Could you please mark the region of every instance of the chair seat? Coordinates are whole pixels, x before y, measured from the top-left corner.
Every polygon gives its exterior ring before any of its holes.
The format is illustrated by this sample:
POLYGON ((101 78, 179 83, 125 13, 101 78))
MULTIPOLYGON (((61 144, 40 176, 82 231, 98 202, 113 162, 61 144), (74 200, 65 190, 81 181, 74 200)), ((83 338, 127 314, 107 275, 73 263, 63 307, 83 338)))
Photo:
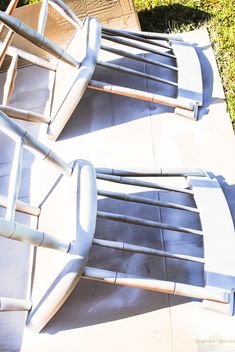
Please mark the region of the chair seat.
POLYGON ((46 232, 53 233, 57 238, 64 239, 73 242, 68 253, 39 248, 36 253, 35 268, 32 292, 32 297, 33 307, 28 316, 27 325, 35 331, 40 331, 56 312, 67 298, 79 280, 82 274, 87 261, 95 230, 96 218, 96 185, 95 170, 89 162, 79 160, 74 163, 72 177, 61 177, 51 191, 42 203, 41 210, 41 214, 39 218, 39 229, 46 232))
POLYGON ((95 70, 97 58, 99 52, 101 37, 101 25, 97 19, 89 17, 85 20, 82 30, 77 30, 65 51, 81 63, 78 69, 63 62, 64 61, 59 61, 57 70, 56 71, 53 98, 51 118, 47 133, 50 138, 55 140, 63 129, 83 95, 95 70))

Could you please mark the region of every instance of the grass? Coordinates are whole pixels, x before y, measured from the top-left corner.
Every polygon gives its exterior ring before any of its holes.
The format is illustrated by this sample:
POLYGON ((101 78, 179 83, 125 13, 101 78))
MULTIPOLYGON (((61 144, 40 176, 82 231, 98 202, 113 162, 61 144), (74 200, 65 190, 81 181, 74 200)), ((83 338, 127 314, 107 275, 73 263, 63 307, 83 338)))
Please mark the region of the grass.
MULTIPOLYGON (((168 33, 173 32, 179 32, 191 30, 205 26, 208 30, 215 53, 225 93, 231 119, 235 129, 235 11, 234 0, 134 0, 138 13, 142 29, 148 31, 164 32, 168 33)), ((20 0, 19 6, 42 1, 42 0, 20 0)), ((10 0, 0 0, 0 10, 5 10, 10 0)))
MULTIPOLYGON (((20 0, 18 6, 18 7, 33 3, 42 1, 40 0, 20 0)), ((1 11, 5 11, 10 1, 11 0, 0 0, 0 9, 1 11)))
POLYGON ((207 28, 210 36, 222 80, 227 102, 229 114, 235 129, 235 11, 234 0, 135 0, 135 4, 137 9, 142 29, 147 31, 166 32, 166 33, 187 31, 203 27, 207 28))

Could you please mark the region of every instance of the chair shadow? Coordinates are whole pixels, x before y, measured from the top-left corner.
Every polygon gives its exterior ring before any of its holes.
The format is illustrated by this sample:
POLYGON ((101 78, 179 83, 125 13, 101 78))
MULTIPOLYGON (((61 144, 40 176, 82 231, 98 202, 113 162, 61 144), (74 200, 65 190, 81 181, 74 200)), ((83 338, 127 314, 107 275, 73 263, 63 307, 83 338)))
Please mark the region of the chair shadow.
POLYGON ((231 185, 226 182, 226 180, 223 175, 216 175, 212 173, 209 173, 211 177, 215 177, 219 183, 222 189, 228 204, 235 229, 235 185, 233 184, 231 185))

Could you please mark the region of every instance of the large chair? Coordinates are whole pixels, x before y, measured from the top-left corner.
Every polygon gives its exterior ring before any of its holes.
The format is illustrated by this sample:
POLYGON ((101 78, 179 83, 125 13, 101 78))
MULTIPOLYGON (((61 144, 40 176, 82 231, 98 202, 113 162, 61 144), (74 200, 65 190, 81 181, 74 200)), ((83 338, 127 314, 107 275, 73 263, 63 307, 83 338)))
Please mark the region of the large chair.
MULTIPOLYGON (((109 93, 121 95, 154 103, 169 106, 174 108, 175 113, 196 120, 198 115, 198 107, 202 105, 203 89, 200 63, 197 54, 195 45, 184 41, 180 36, 156 33, 133 32, 102 27, 95 18, 87 18, 82 21, 74 14, 62 0, 43 0, 41 7, 37 32, 11 15, 12 11, 0 14, 0 19, 4 25, 10 28, 0 48, 0 65, 6 54, 12 57, 11 63, 8 70, 4 91, 3 102, 0 109, 12 117, 48 124, 47 134, 50 138, 56 140, 82 97, 87 87, 109 93), (48 70, 54 72, 54 86, 51 98, 51 111, 49 116, 11 107, 10 102, 16 76, 18 57, 48 70), (118 85, 92 79, 96 66, 102 67, 106 70, 114 70, 126 75, 127 79, 130 75, 156 82, 161 86, 174 87, 175 91, 173 97, 155 92, 151 92, 118 85), (49 3, 75 27, 75 31, 65 51, 55 43, 44 36, 47 19, 49 3), (10 46, 15 32, 45 51, 50 53, 56 60, 49 61, 36 56, 21 49, 10 46), (134 62, 141 62, 151 67, 151 74, 113 63, 100 60, 98 56, 100 50, 129 59, 134 62), (159 74, 159 70, 165 70, 166 73, 171 72, 173 79, 169 79, 159 74), (133 53, 133 48, 145 55, 133 53), (115 44, 113 46, 107 45, 107 41, 115 44), (122 48, 128 47, 128 51, 122 48)), ((16 4, 17 0, 11 0, 16 4)))
MULTIPOLYGON (((5 216, 0 217, 0 236, 15 241, 30 243, 35 250, 33 258, 32 288, 27 297, 3 297, 1 297, 0 311, 14 311, 23 310, 28 311, 27 325, 35 331, 40 332, 66 300, 81 278, 134 287, 143 289, 196 298, 204 301, 204 305, 209 308, 233 314, 234 302, 233 287, 223 288, 223 281, 214 281, 214 275, 229 275, 234 262, 233 248, 227 248, 234 236, 233 224, 228 206, 218 181, 199 169, 181 169, 121 170, 102 168, 94 168, 90 162, 83 160, 77 160, 68 164, 26 130, 0 111, 0 130, 15 141, 15 149, 7 197, 0 196, 0 206, 6 208, 5 216), (204 266, 205 278, 205 286, 201 287, 172 281, 159 280, 155 278, 86 266, 92 245, 140 254, 170 258, 198 263, 204 266), (184 236, 196 236, 203 237, 205 257, 203 258, 189 254, 175 253, 141 245, 94 237, 97 219, 109 222, 121 222, 129 226, 137 225, 144 228, 161 229, 174 233, 180 233, 184 236), (21 176, 23 147, 39 156, 58 170, 58 178, 37 207, 18 200, 21 176), (151 220, 123 214, 97 210, 97 197, 122 201, 126 204, 132 202, 147 206, 173 209, 177 214, 173 219, 178 218, 181 211, 187 214, 195 214, 201 222, 201 229, 193 226, 151 220), (110 190, 115 183, 148 189, 165 193, 185 195, 195 201, 194 205, 187 205, 132 193, 126 194, 110 190), (36 226, 27 226, 15 220, 15 211, 25 213, 37 219, 36 226), (150 177, 173 179, 177 177, 186 181, 186 187, 176 186, 165 182, 161 183, 145 180, 150 177), (100 181, 109 185, 108 190, 97 186, 100 181)), ((143 242, 145 234, 143 230, 143 242)))

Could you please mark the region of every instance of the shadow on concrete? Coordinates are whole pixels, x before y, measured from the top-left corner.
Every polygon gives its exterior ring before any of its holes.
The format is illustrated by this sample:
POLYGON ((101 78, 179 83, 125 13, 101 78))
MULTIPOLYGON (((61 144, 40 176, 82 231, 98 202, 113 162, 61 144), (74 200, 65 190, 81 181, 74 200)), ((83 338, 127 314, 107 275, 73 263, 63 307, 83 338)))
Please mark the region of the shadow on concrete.
POLYGON ((221 175, 214 175, 213 173, 209 173, 211 177, 215 177, 218 181, 222 189, 225 196, 230 210, 231 216, 233 220, 234 228, 235 226, 235 185, 233 184, 231 185, 227 183, 225 178, 221 175))

